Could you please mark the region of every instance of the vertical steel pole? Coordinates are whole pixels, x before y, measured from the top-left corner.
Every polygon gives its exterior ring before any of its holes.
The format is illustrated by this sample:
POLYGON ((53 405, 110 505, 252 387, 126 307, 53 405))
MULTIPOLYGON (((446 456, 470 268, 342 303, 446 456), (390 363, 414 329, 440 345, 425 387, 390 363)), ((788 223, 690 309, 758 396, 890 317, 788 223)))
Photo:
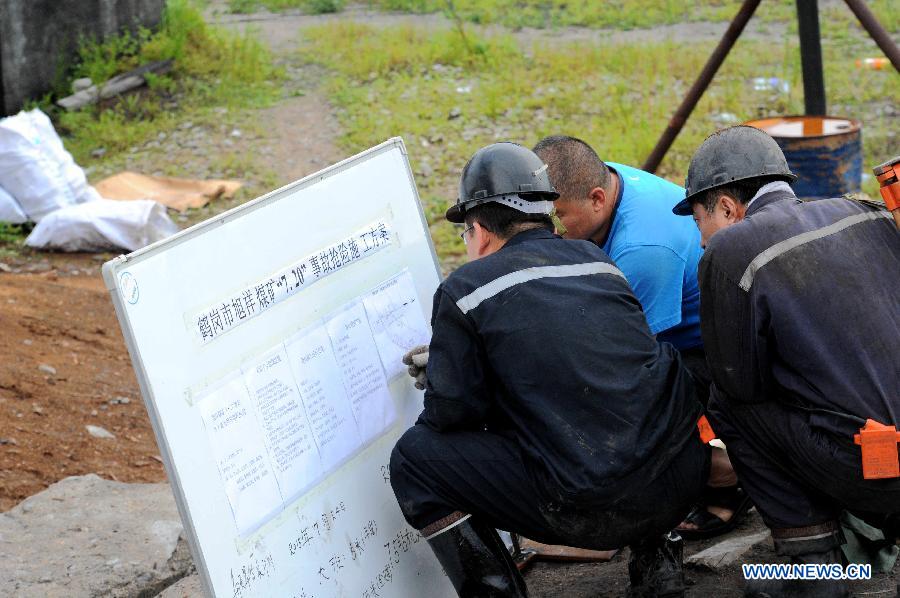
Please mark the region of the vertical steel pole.
POLYGON ((826 100, 822 59, 818 9, 817 0, 796 0, 799 29, 800 46, 804 91, 805 111, 807 115, 821 116, 826 114, 826 100))

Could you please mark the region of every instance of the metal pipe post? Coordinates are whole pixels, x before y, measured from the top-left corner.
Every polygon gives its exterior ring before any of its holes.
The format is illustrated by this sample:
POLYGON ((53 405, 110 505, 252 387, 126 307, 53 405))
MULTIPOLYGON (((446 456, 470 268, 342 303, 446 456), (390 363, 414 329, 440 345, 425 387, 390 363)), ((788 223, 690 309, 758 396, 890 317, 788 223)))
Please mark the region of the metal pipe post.
POLYGON ((881 25, 863 0, 845 0, 846 3, 866 30, 882 51, 891 62, 896 70, 900 73, 900 50, 886 30, 881 25))
POLYGON ((762 0, 745 0, 695 82, 671 119, 667 127, 641 169, 654 173, 695 107, 756 9, 762 0))
POLYGON ((798 19, 801 57, 804 91, 805 111, 806 115, 815 116, 822 116, 826 114, 826 101, 822 58, 818 8, 817 0, 796 0, 798 19))

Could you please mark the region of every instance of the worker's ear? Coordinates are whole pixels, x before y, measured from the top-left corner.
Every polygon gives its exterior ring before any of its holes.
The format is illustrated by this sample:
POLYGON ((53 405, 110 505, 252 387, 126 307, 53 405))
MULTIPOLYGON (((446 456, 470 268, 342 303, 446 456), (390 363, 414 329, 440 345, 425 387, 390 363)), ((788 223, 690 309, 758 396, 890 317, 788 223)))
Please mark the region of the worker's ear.
POLYGON ((593 212, 598 212, 602 211, 606 203, 607 197, 606 191, 601 187, 594 187, 589 193, 589 198, 593 212))
POLYGON ((721 210, 722 214, 729 223, 733 224, 742 220, 746 209, 746 206, 734 198, 727 194, 724 193, 719 195, 719 197, 716 208, 721 210))
POLYGON ((475 221, 473 224, 472 242, 475 246, 477 255, 480 256, 484 255, 488 250, 493 238, 492 233, 482 226, 479 222, 475 221))

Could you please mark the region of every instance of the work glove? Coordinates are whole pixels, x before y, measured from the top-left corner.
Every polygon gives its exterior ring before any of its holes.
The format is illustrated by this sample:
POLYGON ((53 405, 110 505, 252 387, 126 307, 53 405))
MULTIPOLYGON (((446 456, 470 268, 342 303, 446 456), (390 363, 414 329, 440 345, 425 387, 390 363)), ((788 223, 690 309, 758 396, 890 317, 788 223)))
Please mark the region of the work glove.
POLYGON ((427 380, 426 373, 426 369, 429 356, 429 345, 421 345, 412 349, 402 357, 402 362, 408 366, 408 373, 415 381, 415 387, 420 390, 424 390, 427 380))

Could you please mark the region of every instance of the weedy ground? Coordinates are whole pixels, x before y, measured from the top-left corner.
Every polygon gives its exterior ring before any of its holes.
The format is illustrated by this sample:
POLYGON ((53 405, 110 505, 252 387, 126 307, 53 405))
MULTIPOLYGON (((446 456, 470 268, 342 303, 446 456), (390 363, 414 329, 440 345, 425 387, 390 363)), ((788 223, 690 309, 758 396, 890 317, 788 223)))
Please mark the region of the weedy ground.
MULTIPOLYGON (((497 140, 513 140, 530 146, 545 135, 567 133, 587 140, 604 159, 637 165, 644 161, 714 47, 712 42, 649 41, 638 45, 579 41, 575 43, 522 43, 510 33, 489 34, 468 25, 435 32, 412 27, 379 28, 338 22, 305 31, 304 58, 324 65, 332 74, 326 87, 344 128, 342 144, 350 152, 359 151, 394 135, 402 135, 407 144, 429 221, 436 223, 454 195, 456 180, 464 162, 477 148, 497 140)), ((681 182, 694 149, 716 128, 762 116, 803 113, 802 75, 796 34, 764 41, 740 40, 660 167, 658 174, 681 182), (777 78, 786 88, 757 90, 754 78, 777 78)), ((872 46, 858 31, 846 28, 822 43, 830 112, 864 120, 864 165, 875 164, 897 152, 899 78, 896 73, 855 68, 855 60, 872 46)), ((461 256, 463 246, 449 226, 434 227, 432 232, 441 257, 461 256)), ((877 195, 874 181, 867 179, 863 190, 877 195)), ((666 2, 626 2, 664 6, 666 2)))
MULTIPOLYGON (((311 80, 289 74, 315 67, 320 87, 340 121, 339 148, 349 156, 397 134, 405 139, 439 256, 450 267, 464 254, 460 239, 440 217, 454 197, 460 167, 478 147, 497 140, 514 140, 529 146, 548 134, 569 133, 587 140, 604 159, 637 165, 643 162, 713 49, 715 38, 667 37, 659 26, 731 19, 740 0, 722 0, 695 5, 669 0, 620 0, 608 2, 572 2, 528 0, 369 0, 362 9, 407 13, 441 13, 448 18, 403 26, 361 23, 350 14, 361 7, 334 0, 217 0, 227 13, 285 11, 289 15, 338 12, 317 25, 297 27, 297 52, 275 55, 253 28, 240 33, 206 23, 202 5, 190 0, 169 0, 163 25, 157 32, 142 30, 100 42, 85 40, 61 91, 36 103, 50 112, 77 162, 97 174, 109 174, 143 158, 146 170, 174 176, 204 176, 181 159, 166 159, 165 148, 134 154, 189 123, 194 127, 226 132, 238 127, 246 137, 265 138, 268 130, 257 118, 263 109, 305 92, 311 80), (69 80, 87 76, 98 82, 146 62, 171 58, 175 66, 169 74, 151 78, 148 88, 72 114, 53 109, 50 101, 66 93, 69 80), (624 41, 606 32, 652 27, 624 41), (528 28, 551 29, 560 35, 531 35, 528 28)), ((766 0, 753 18, 772 33, 740 39, 660 167, 658 174, 682 182, 692 151, 714 129, 762 116, 803 113, 803 93, 793 0, 766 0), (758 90, 754 78, 778 78, 775 88, 758 90)), ((865 169, 895 154, 900 126, 900 77, 893 71, 856 68, 856 59, 881 55, 842 2, 822 2, 821 21, 829 112, 862 119, 865 169)), ((210 176, 240 177, 249 183, 236 201, 245 201, 275 187, 276 178, 263 157, 244 148, 211 147, 205 163, 210 176)), ((900 17, 887 0, 873 0, 869 4, 889 32, 900 33, 900 17)), ((0 226, 0 250, 17 247, 29 227, 0 226)), ((862 186, 869 195, 878 194, 870 176, 862 186)))
POLYGON ((104 81, 112 76, 148 62, 171 59, 174 67, 167 75, 150 76, 148 88, 142 93, 125 95, 116 101, 73 112, 56 112, 58 127, 77 162, 84 161, 95 148, 102 147, 111 153, 126 149, 187 119, 196 123, 217 121, 219 113, 213 109, 222 107, 236 109, 269 105, 280 96, 283 73, 275 64, 271 52, 255 35, 240 35, 215 28, 207 24, 199 7, 188 0, 168 0, 161 28, 156 33, 142 28, 135 34, 126 33, 101 42, 86 40, 82 42, 71 77, 89 77, 96 82, 104 81))
MULTIPOLYGON (((608 0, 600 2, 582 0, 573 2, 569 0, 365 0, 362 4, 379 10, 425 14, 441 12, 475 24, 498 24, 511 28, 531 27, 544 28, 567 26, 619 29, 645 28, 668 24, 691 22, 718 22, 731 20, 742 4, 743 0, 713 0, 700 3, 686 3, 680 0, 608 0)), ((251 13, 263 8, 272 11, 283 11, 295 9, 311 14, 338 12, 346 6, 345 0, 227 0, 228 11, 235 13, 251 13)), ((758 17, 768 22, 783 22, 795 19, 796 3, 790 0, 767 0, 759 10, 758 17)), ((853 19, 839 1, 827 1, 820 4, 822 22, 843 26, 849 24, 853 19)), ((884 21, 899 18, 891 14, 891 0, 869 0, 868 5, 884 21)))

